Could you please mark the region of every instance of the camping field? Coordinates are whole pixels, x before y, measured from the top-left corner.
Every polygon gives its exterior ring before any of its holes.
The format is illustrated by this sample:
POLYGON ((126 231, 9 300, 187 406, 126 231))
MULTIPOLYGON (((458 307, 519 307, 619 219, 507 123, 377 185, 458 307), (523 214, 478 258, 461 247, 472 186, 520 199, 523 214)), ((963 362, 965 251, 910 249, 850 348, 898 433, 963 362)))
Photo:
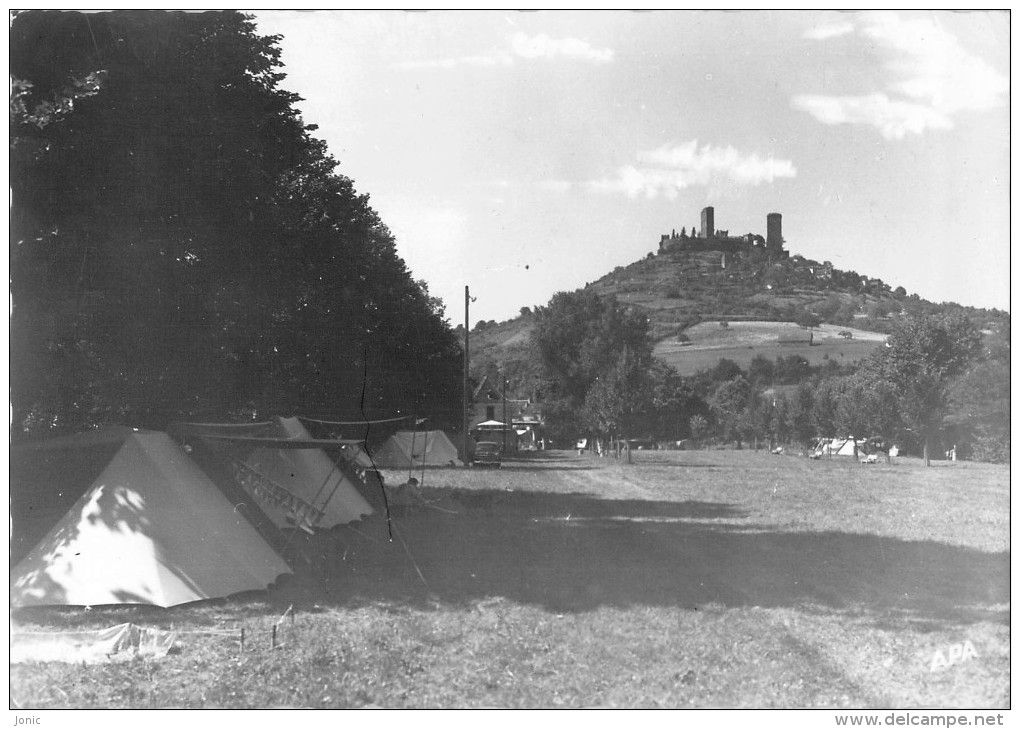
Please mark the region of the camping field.
POLYGON ((846 458, 821 459, 721 451, 634 451, 631 462, 553 450, 506 462, 501 470, 433 469, 417 473, 427 504, 395 507, 390 525, 381 514, 291 547, 303 565, 271 591, 175 608, 33 608, 13 613, 15 632, 103 628, 126 622, 181 631, 173 651, 163 659, 92 665, 28 663, 11 666, 11 708, 294 707, 460 708, 653 707, 1007 708, 1009 703, 1009 468, 960 462, 924 465, 908 458, 864 466, 846 458))

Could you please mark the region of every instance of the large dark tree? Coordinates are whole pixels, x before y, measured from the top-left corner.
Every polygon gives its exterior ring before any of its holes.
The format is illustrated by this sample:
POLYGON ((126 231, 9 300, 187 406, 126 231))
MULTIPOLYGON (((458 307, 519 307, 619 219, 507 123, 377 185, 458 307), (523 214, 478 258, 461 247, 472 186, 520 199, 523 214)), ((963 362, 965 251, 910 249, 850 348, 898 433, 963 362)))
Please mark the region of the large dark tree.
POLYGON ((742 375, 733 379, 725 381, 719 384, 709 399, 709 406, 718 428, 723 438, 729 441, 736 441, 739 448, 744 436, 753 431, 747 417, 750 404, 754 395, 750 384, 742 375))
POLYGON ((184 13, 133 11, 93 14, 30 11, 16 15, 11 28, 11 74, 16 81, 11 113, 12 245, 11 249, 12 339, 11 378, 15 431, 70 430, 110 421, 158 428, 181 416, 223 418, 240 411, 297 412, 337 417, 413 410, 457 423, 459 348, 435 300, 410 276, 386 227, 329 155, 295 110, 296 96, 280 89, 278 38, 258 36, 250 19, 236 12, 184 13))
POLYGON ((612 297, 602 298, 587 289, 569 293, 556 293, 548 305, 536 310, 532 342, 543 367, 545 382, 546 403, 543 411, 551 430, 562 438, 574 433, 607 431, 632 422, 639 393, 644 393, 644 373, 650 368, 652 361, 647 319, 642 315, 624 310, 612 297))
POLYGON ((895 399, 902 425, 921 443, 925 465, 929 464, 930 448, 942 428, 950 407, 950 393, 953 380, 965 371, 978 351, 980 335, 968 318, 958 315, 948 315, 940 317, 925 316, 907 319, 898 326, 890 337, 886 347, 877 350, 863 369, 870 381, 885 381, 895 399))
POLYGON ((950 391, 950 411, 946 419, 953 432, 953 436, 966 451, 968 456, 978 460, 996 462, 1008 462, 1010 453, 1010 359, 1009 318, 986 333, 982 350, 974 363, 952 385, 950 391))

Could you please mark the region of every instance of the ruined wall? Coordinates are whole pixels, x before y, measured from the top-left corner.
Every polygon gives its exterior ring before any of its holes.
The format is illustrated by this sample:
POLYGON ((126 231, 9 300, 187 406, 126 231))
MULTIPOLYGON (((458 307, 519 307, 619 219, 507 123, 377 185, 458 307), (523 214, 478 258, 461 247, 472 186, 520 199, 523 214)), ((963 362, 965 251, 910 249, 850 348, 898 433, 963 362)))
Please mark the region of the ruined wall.
POLYGON ((769 213, 766 218, 767 237, 751 233, 741 236, 730 236, 726 230, 715 230, 714 207, 705 207, 701 212, 701 230, 696 232, 692 227, 691 235, 687 236, 684 228, 678 237, 675 229, 669 234, 662 234, 659 244, 659 253, 673 253, 715 251, 734 253, 764 247, 770 254, 786 258, 789 254, 783 250, 782 217, 780 213, 769 213))

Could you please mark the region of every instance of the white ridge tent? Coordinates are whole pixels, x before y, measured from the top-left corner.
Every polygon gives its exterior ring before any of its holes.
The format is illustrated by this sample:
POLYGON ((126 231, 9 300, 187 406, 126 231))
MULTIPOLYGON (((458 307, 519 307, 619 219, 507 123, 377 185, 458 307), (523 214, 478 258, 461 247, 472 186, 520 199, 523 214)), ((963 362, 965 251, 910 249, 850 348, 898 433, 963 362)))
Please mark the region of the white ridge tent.
POLYGON ((11 602, 14 607, 41 605, 92 605, 130 603, 168 606, 266 588, 281 575, 291 569, 179 446, 165 433, 119 429, 112 434, 73 436, 27 447, 15 454, 20 464, 14 475, 28 475, 33 460, 41 464, 45 480, 11 485, 20 493, 11 501, 14 520, 23 514, 30 522, 37 508, 44 512, 55 496, 80 495, 73 505, 11 571, 11 602), (95 465, 109 458, 98 475, 74 466, 90 460, 95 465))
POLYGON ((357 440, 350 442, 314 439, 297 417, 276 417, 273 421, 246 425, 184 424, 184 432, 188 437, 197 436, 207 441, 215 452, 228 460, 234 477, 277 527, 296 527, 311 531, 353 522, 374 511, 348 476, 323 448, 335 449, 335 457, 348 462, 353 473, 359 463, 356 457, 357 440))
POLYGON ((436 430, 432 431, 399 431, 393 434, 374 455, 374 460, 379 468, 392 469, 400 469, 427 466, 463 466, 455 446, 443 431, 436 430))
MULTIPOLYGON (((851 438, 824 438, 819 440, 815 450, 822 455, 830 455, 853 456, 855 440, 851 438)), ((866 443, 866 440, 857 440, 858 455, 863 454, 863 450, 866 443)))

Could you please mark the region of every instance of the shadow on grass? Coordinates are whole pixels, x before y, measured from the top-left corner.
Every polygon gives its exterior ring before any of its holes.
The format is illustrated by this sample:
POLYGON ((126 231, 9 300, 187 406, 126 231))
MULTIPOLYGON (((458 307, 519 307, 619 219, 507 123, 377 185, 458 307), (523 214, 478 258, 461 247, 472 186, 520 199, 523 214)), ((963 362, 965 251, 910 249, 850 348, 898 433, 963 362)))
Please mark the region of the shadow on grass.
POLYGON ((384 517, 375 518, 355 527, 343 527, 309 551, 322 576, 294 581, 312 589, 304 598, 319 605, 353 605, 382 600, 421 605, 436 601, 465 604, 494 596, 558 611, 584 611, 600 607, 661 606, 695 609, 702 605, 792 607, 807 605, 895 613, 909 619, 966 623, 978 620, 1008 620, 1008 610, 988 611, 1009 602, 1009 552, 992 554, 935 542, 911 542, 868 534, 763 530, 741 522, 745 513, 729 503, 600 500, 586 495, 450 490, 438 505, 458 509, 457 515, 429 508, 393 515, 394 537, 390 542, 384 517))
MULTIPOLYGON (((1009 621, 1009 552, 989 553, 930 541, 911 542, 863 533, 776 531, 743 522, 747 515, 731 503, 607 500, 581 494, 435 489, 443 497, 428 507, 392 511, 392 540, 385 517, 378 515, 291 546, 308 564, 271 591, 165 610, 146 608, 121 609, 123 614, 144 615, 151 624, 172 623, 175 617, 208 615, 210 622, 254 612, 282 613, 290 604, 303 611, 383 603, 427 609, 439 604, 467 606, 479 600, 498 597, 559 612, 651 606, 696 610, 703 606, 836 609, 872 614, 875 619, 923 624, 1009 621)), ((78 625, 91 620, 71 607, 57 611, 78 625)), ((45 612, 19 611, 19 620, 46 623, 45 612)))

